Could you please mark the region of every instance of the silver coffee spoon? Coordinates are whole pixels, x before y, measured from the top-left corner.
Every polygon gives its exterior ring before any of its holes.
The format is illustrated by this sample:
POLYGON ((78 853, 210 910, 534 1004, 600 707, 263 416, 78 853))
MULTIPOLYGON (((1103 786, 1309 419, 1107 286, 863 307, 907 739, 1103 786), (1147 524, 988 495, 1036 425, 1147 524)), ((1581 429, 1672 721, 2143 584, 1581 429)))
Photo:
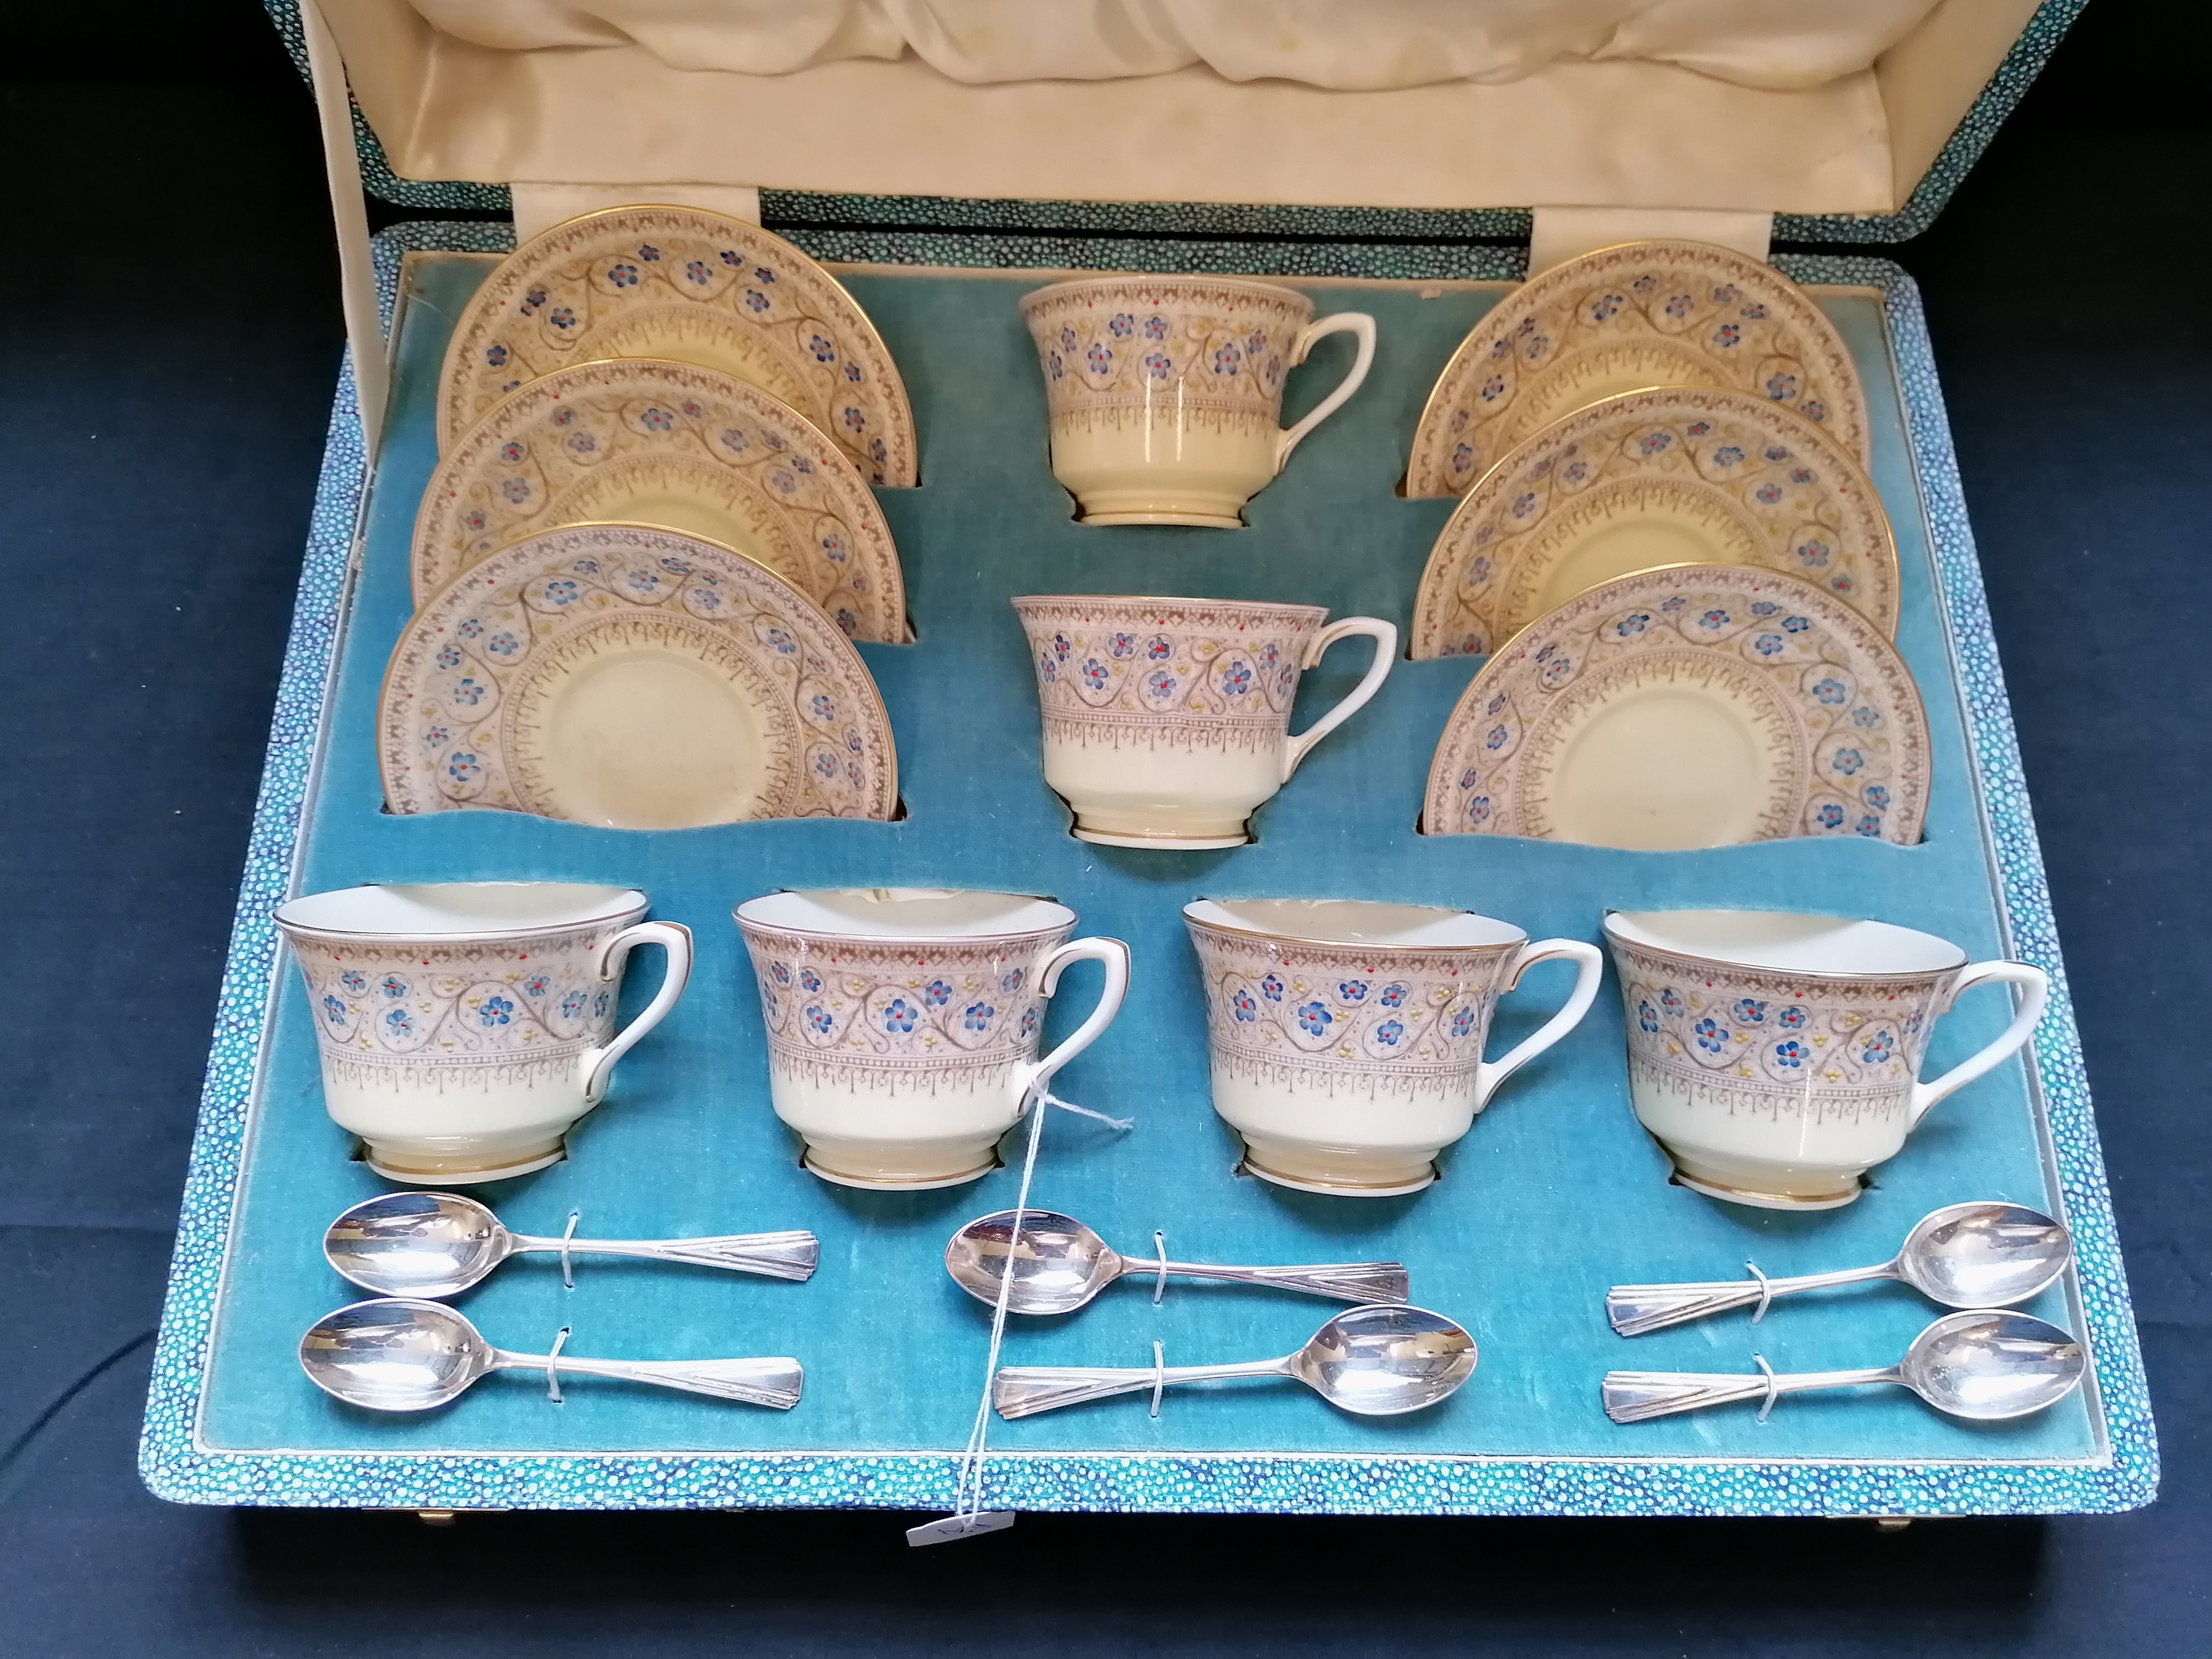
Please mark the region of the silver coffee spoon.
POLYGON ((1327 1322, 1301 1350, 1282 1358, 1224 1365, 1147 1368, 1013 1367, 1000 1369, 994 1382, 994 1401, 1000 1413, 1009 1419, 1121 1394, 1150 1390, 1158 1385, 1260 1376, 1289 1376, 1303 1382, 1339 1408, 1364 1416, 1397 1415, 1435 1405, 1452 1394, 1472 1375, 1477 1362, 1476 1344, 1466 1330, 1438 1314, 1405 1305, 1369 1305, 1347 1310, 1327 1322))
POLYGON ((2063 1224, 2039 1212, 2008 1202, 1960 1203, 1933 1211, 1913 1228, 1895 1258, 1876 1266, 1786 1278, 1713 1282, 1615 1286, 1607 1293, 1606 1311, 1615 1331, 1630 1337, 1789 1293, 1886 1279, 1902 1280, 1940 1304, 1964 1310, 2009 1306, 2035 1295, 2059 1278, 2070 1259, 2070 1237, 2063 1224))
MULTIPOLYGON (((1284 1267, 1231 1267, 1123 1257, 1083 1223, 1062 1213, 1037 1210, 1021 1211, 1020 1243, 1008 1308, 1014 1314, 1057 1315, 1078 1310, 1123 1275, 1174 1275, 1266 1285, 1354 1303, 1400 1303, 1410 1294, 1409 1274, 1401 1264, 1393 1261, 1284 1267)), ((1016 1212, 1002 1211, 969 1222, 949 1240, 945 1255, 945 1267, 955 1282, 981 1303, 997 1305, 1016 1212)))
POLYGON ((1999 1421, 2046 1410, 2080 1384, 2086 1365, 2085 1349, 2063 1329, 2026 1315, 1974 1310, 1945 1316, 1919 1333, 1898 1365, 1885 1368, 1812 1373, 1749 1375, 1613 1371, 1602 1379, 1602 1398, 1607 1416, 1624 1424, 1725 1403, 1765 1399, 1806 1390, 1887 1383, 1906 1387, 1938 1411, 1973 1421, 1999 1421))
POLYGON ((441 1304, 415 1299, 383 1298, 356 1304, 327 1315, 301 1338, 298 1358, 309 1378, 327 1393, 350 1405, 381 1411, 411 1413, 448 1404, 485 1374, 501 1370, 526 1370, 548 1376, 588 1376, 647 1383, 780 1409, 790 1409, 800 1398, 804 1370, 793 1358, 774 1358, 687 1361, 623 1361, 517 1354, 493 1347, 463 1314, 441 1304))
POLYGON ((323 1250, 331 1267, 349 1281, 380 1295, 438 1298, 453 1296, 477 1284, 512 1255, 530 1251, 607 1255, 719 1267, 795 1280, 810 1279, 817 1266, 819 1243, 811 1232, 797 1231, 654 1241, 562 1239, 513 1234, 481 1202, 457 1194, 430 1192, 388 1194, 356 1205, 337 1217, 326 1230, 323 1250))

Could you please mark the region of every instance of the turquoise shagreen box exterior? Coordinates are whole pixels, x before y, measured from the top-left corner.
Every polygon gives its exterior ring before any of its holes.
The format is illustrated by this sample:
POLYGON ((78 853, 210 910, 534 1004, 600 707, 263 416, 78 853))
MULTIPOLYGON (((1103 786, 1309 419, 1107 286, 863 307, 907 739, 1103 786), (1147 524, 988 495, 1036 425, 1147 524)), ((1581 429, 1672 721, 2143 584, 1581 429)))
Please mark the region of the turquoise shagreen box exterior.
MULTIPOLYGON (((492 813, 396 820, 379 812, 368 719, 383 659, 406 614, 405 535, 429 460, 428 399, 446 325, 485 262, 427 258, 407 269, 392 416, 373 493, 342 380, 227 970, 147 1417, 141 1465, 161 1496, 204 1503, 417 1507, 949 1506, 981 1371, 988 1314, 946 1282, 935 1256, 960 1219, 1012 1201, 1013 1170, 950 1194, 850 1195, 805 1176, 768 1109, 757 1002, 726 906, 779 885, 927 882, 1051 890, 1137 951, 1129 1008, 1058 1086, 1072 1098, 1137 1121, 1127 1135, 1065 1116, 1048 1125, 1036 1200, 1079 1214, 1133 1252, 1160 1226, 1176 1255, 1285 1262, 1395 1254, 1413 1268, 1416 1299, 1466 1321, 1484 1350, 1475 1380, 1443 1407, 1385 1426, 1343 1417, 1295 1387, 1183 1390, 1154 1419, 1134 1400, 994 1426, 983 1490, 991 1506, 1280 1512, 1921 1514, 2105 1510, 2145 1503, 2155 1490, 2157 1452, 2062 963, 1916 291, 1893 265, 1856 258, 1785 261, 1799 279, 1868 289, 1827 295, 1877 406, 1875 477, 1899 520, 1907 611, 1899 641, 1929 699, 1939 771, 1927 842, 1913 848, 1807 842, 1656 856, 1411 833, 1435 730, 1474 664, 1408 662, 1260 816, 1258 845, 1224 854, 1168 854, 1083 848, 1037 775, 1036 703, 1009 593, 1116 586, 1308 601, 1404 620, 1423 554, 1449 506, 1389 494, 1415 411, 1444 356, 1519 263, 1512 251, 1392 246, 1242 249, 1312 278, 1320 307, 1374 310, 1387 347, 1365 391, 1302 449, 1240 532, 1084 529, 1044 467, 1042 387, 1013 301, 1036 278, 993 267, 1072 263, 1073 244, 884 230, 817 241, 821 252, 972 269, 848 276, 909 377, 924 447, 922 488, 882 494, 907 562, 917 644, 863 648, 893 711, 909 817, 898 825, 780 823, 631 836, 492 813), (1206 1105, 1202 1018, 1176 907, 1194 895, 1400 896, 1468 904, 1545 934, 1594 938, 1605 904, 1759 903, 1878 914, 2045 965, 2057 982, 2030 1068, 2014 1060, 1947 1103, 1858 1205, 1824 1217, 1735 1212, 1676 1188, 1626 1110, 1617 998, 1504 1090, 1425 1194, 1369 1204, 1295 1195, 1231 1176, 1235 1147, 1206 1105), (377 1186, 323 1115, 307 1016, 268 915, 285 895, 363 880, 534 875, 634 883, 699 933, 701 967, 685 1003, 625 1064, 570 1162, 486 1194, 517 1228, 625 1235, 809 1225, 823 1237, 823 1269, 809 1285, 586 1261, 570 1293, 542 1261, 513 1263, 461 1304, 499 1344, 529 1351, 568 1324, 574 1352, 636 1358, 791 1352, 809 1365, 808 1397, 787 1415, 617 1387, 572 1386, 558 1407, 526 1378, 492 1378, 443 1413, 385 1419, 336 1407, 297 1375, 291 1348, 309 1320, 353 1297, 317 1258, 319 1227, 377 1186), (1820 1369, 1890 1360, 1934 1310, 1896 1286, 1799 1301, 1752 1331, 1739 1315, 1627 1343, 1604 1327, 1601 1293, 1614 1280, 1725 1276, 1748 1255, 1771 1273, 1882 1259, 1925 1209, 1972 1195, 2057 1206, 2076 1232, 2079 1272, 2033 1305, 2089 1340, 2094 1387, 2043 1418, 1994 1432, 1950 1424, 1898 1391, 1786 1401, 1765 1425, 1745 1409, 1620 1428, 1597 1408, 1606 1368, 1820 1369)), ((1130 1286, 1067 1318, 1016 1324, 1008 1363, 1140 1363, 1158 1336, 1175 1364, 1288 1352, 1328 1310, 1305 1299, 1176 1285, 1160 1307, 1130 1286)), ((505 227, 404 226, 380 240, 386 305, 398 301, 400 248, 498 249, 505 227)), ((1543 969, 1501 1007, 1496 1048, 1523 1034, 1565 994, 1565 970, 1543 969)), ((1137 268, 1229 264, 1236 245, 1127 240, 1113 258, 1137 268)), ((1995 1031, 2002 999, 1984 992, 1944 1024, 1932 1067, 1995 1031)), ((1296 722, 1340 695, 1362 662, 1330 660, 1296 722)), ((1081 1012, 1097 981, 1078 969, 1054 1029, 1081 1012)), ((1323 362, 1292 386, 1308 404, 1334 376, 1323 362)))
MULTIPOLYGON (((1325 209, 1149 203, 1036 202, 826 194, 771 190, 762 192, 764 222, 786 234, 807 226, 847 226, 1124 235, 1286 236, 1303 238, 1526 241, 1531 222, 1528 209, 1506 207, 1459 210, 1384 210, 1348 206, 1325 209)), ((2039 73, 2088 0, 2044 0, 1899 212, 1890 215, 1779 215, 1772 232, 1777 241, 1875 244, 1905 240, 1928 228, 2039 73)), ((510 194, 504 185, 404 179, 393 173, 379 140, 356 106, 352 120, 365 183, 374 194, 400 205, 439 210, 510 211, 510 194)), ((307 73, 307 53, 295 0, 262 0, 301 74, 307 73)))

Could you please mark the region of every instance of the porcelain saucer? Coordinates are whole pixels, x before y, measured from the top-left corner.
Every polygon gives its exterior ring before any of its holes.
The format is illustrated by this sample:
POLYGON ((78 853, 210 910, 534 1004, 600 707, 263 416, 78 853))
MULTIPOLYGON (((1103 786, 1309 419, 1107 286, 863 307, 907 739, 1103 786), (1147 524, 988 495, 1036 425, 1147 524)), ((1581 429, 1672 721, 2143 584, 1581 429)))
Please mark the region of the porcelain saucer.
POLYGON ((1637 574, 1589 590, 1528 626, 1474 677, 1444 727, 1430 773, 1422 823, 1425 834, 1506 834, 1638 850, 1680 850, 1802 836, 1860 836, 1903 845, 1919 840, 1929 787, 1929 741, 1925 714, 1911 674, 1888 640, 1855 610, 1801 578, 1765 570, 1702 565, 1637 574))
POLYGON ((1672 388, 1620 395, 1564 417, 1509 453, 1464 496, 1431 552, 1415 605, 1412 658, 1488 653, 1532 621, 1591 586, 1640 570, 1687 563, 1743 565, 1782 570, 1815 581, 1893 637, 1899 602, 1898 560, 1887 514, 1866 473, 1820 430, 1761 398, 1715 388, 1672 388))
POLYGON ((802 251, 757 225, 700 209, 642 204, 601 210, 559 223, 525 242, 493 270, 464 310, 452 335, 439 383, 437 428, 442 450, 508 392, 540 376, 578 362, 625 356, 690 362, 736 375, 802 412, 836 440, 872 484, 911 487, 917 480, 917 449, 908 399, 890 356, 860 307, 828 271, 802 251))
POLYGON ((458 576, 419 610, 394 649, 380 700, 377 751, 388 806, 400 815, 486 807, 617 828, 674 829, 764 818, 822 817, 888 819, 897 811, 896 766, 890 727, 876 685, 852 646, 811 602, 769 569, 718 544, 650 526, 590 525, 550 530, 514 544, 458 576))
POLYGON ((1512 291, 1478 323, 1447 364, 1417 424, 1405 487, 1407 496, 1461 495, 1510 450, 1558 418, 1608 397, 1661 386, 1704 386, 1740 390, 1781 404, 1820 427, 1863 465, 1869 458, 1867 405, 1857 371, 1837 330, 1802 288, 1771 265, 1723 247, 1687 241, 1644 241, 1602 249, 1554 266, 1512 291))
POLYGON ((873 494, 842 452, 814 426, 767 393, 721 371, 664 361, 619 360, 557 369, 508 395, 450 447, 426 489, 414 531, 410 574, 418 606, 463 570, 520 538, 562 525, 599 522, 649 523, 720 543, 766 565, 805 593, 850 637, 896 644, 908 638, 899 556, 873 494))

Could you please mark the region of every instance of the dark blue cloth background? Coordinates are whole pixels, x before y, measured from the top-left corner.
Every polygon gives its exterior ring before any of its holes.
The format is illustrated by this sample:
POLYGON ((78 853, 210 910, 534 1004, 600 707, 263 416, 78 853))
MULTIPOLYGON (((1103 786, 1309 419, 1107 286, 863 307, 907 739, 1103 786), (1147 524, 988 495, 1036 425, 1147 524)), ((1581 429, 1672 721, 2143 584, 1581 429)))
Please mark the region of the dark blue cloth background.
POLYGON ((0 669, 13 736, 0 751, 0 913, 10 936, 9 1078, 0 1137, 0 1653, 349 1654, 748 1652, 895 1655, 1021 1640, 1067 1654, 1242 1654, 1325 1644, 1339 1653, 2154 1655, 2212 1653, 2211 1239, 2202 1018, 2212 982, 2204 637, 2212 632, 2212 134, 2204 127, 2207 15, 2158 0, 2098 0, 1936 228, 1898 253, 1923 283, 2068 955, 2164 1449, 2164 1497, 2151 1509, 2114 1518, 1925 1522, 1893 1535, 1860 1522, 1382 1521, 1037 1516, 990 1541, 911 1553, 889 1515, 489 1516, 434 1531, 404 1516, 210 1510, 164 1506, 144 1493, 133 1467, 145 1378, 224 945, 340 345, 335 269, 310 103, 249 0, 140 0, 11 18, 0 74, 0 669))

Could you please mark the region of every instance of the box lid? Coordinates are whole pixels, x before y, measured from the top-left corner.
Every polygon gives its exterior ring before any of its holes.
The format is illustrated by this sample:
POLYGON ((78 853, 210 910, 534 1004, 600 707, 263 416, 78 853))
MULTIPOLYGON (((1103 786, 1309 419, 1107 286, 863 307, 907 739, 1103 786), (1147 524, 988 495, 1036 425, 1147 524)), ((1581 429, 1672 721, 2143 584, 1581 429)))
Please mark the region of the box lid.
MULTIPOLYGON (((655 182, 761 189, 764 216, 778 222, 893 222, 908 227, 1513 240, 1528 235, 1533 210, 1774 216, 1773 235, 1790 241, 1892 242, 1928 227, 2087 0, 1942 0, 1879 8, 1903 31, 1888 40, 1874 23, 1840 74, 1798 86, 1775 74, 1735 80, 1677 59, 1562 57, 1506 78, 1347 91, 1279 79, 1234 81, 1203 64, 1116 79, 960 82, 911 52, 895 60, 846 58, 770 75, 678 66, 611 27, 603 44, 545 44, 494 5, 443 0, 305 0, 318 8, 345 67, 363 182, 380 198, 409 206, 501 210, 512 206, 509 184, 623 187, 655 182), (465 19, 473 40, 447 32, 432 20, 465 19)), ((310 59, 299 0, 264 0, 303 70, 310 59)), ((1725 5, 1700 8, 1707 29, 1730 15, 1725 5)))

